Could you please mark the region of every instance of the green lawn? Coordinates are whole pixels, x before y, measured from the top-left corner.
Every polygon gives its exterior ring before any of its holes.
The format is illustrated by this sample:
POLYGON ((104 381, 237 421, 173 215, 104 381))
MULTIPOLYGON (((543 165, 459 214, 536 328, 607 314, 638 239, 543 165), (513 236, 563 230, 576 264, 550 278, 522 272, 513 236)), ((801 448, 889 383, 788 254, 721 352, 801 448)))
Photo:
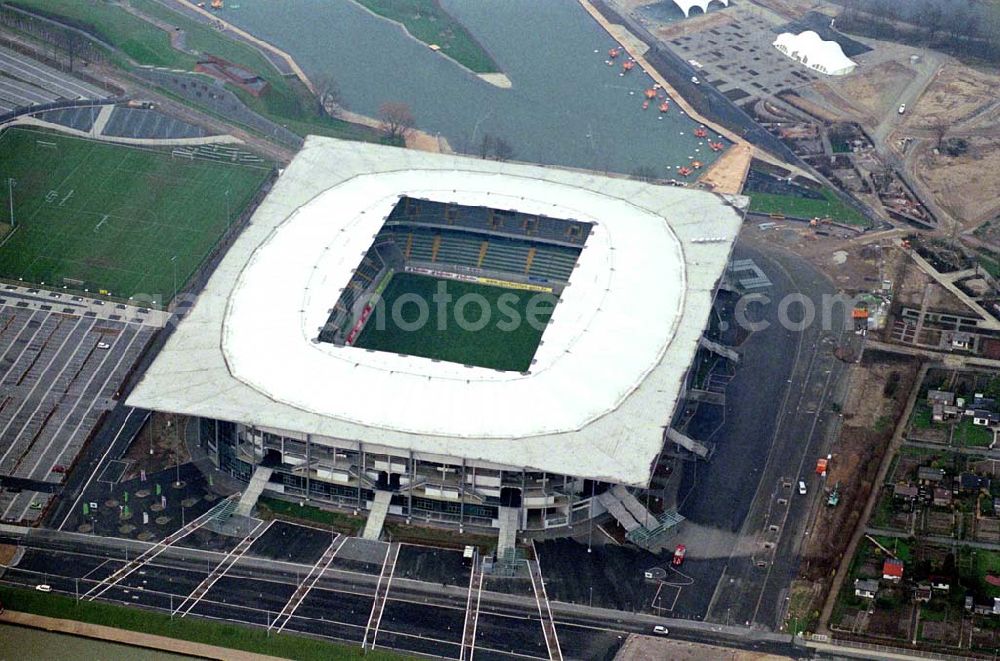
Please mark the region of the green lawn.
POLYGON ((867 225, 868 221, 862 214, 840 201, 833 192, 827 189, 823 189, 824 200, 812 199, 789 195, 745 191, 751 198, 749 210, 754 213, 769 214, 780 214, 799 218, 810 219, 816 217, 828 217, 836 221, 856 225, 867 225))
POLYGON ((171 619, 171 615, 97 602, 77 601, 71 596, 38 593, 32 590, 4 586, 0 586, 0 597, 5 607, 11 610, 117 628, 284 658, 323 661, 330 659, 366 659, 380 661, 400 660, 408 657, 379 650, 364 652, 358 647, 287 634, 269 635, 262 629, 191 617, 171 619))
POLYGON ((930 427, 932 423, 932 407, 922 400, 915 403, 910 420, 912 427, 918 429, 925 429, 930 427))
POLYGON ((383 294, 383 302, 367 323, 355 345, 364 348, 423 357, 507 371, 527 371, 557 300, 554 295, 514 290, 482 284, 446 280, 405 273, 394 276, 383 294), (439 308, 435 298, 440 283, 452 300, 439 308), (532 309, 536 305, 535 324, 528 323, 526 312, 532 309), (476 300, 486 305, 486 313, 476 300), (469 323, 459 323, 460 318, 469 323))
POLYGON ((307 505, 301 505, 287 501, 262 496, 259 500, 259 508, 263 512, 273 516, 321 524, 343 533, 353 535, 364 525, 365 517, 346 514, 323 509, 307 505))
POLYGON ((993 442, 993 432, 987 427, 974 425, 971 417, 963 416, 961 420, 957 425, 955 429, 955 440, 957 445, 965 447, 987 447, 993 442))
MULTIPOLYGON (((112 144, 26 128, 10 128, 0 134, 0 181, 13 177, 16 226, 0 247, 0 277, 71 289, 105 290, 118 299, 142 294, 168 301, 176 286, 180 289, 213 248, 227 227, 228 217, 237 218, 270 173, 270 168, 172 157, 170 150, 154 150, 112 144)), ((0 208, 7 210, 9 201, 7 185, 0 187, 0 208)))
POLYGON ((429 45, 434 44, 440 46, 442 52, 469 69, 477 73, 492 73, 500 71, 491 57, 462 25, 442 8, 438 0, 356 0, 361 4, 373 12, 402 24, 413 37, 429 45))

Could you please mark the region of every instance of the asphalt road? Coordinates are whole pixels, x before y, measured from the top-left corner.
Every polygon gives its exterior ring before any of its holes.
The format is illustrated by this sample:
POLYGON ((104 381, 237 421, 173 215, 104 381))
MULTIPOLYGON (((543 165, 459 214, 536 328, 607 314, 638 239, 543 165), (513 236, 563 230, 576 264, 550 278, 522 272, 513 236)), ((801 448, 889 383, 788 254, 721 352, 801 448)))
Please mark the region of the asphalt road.
MULTIPOLYGON (((839 331, 823 332, 818 323, 802 330, 783 328, 778 322, 779 302, 788 294, 802 294, 819 305, 822 295, 835 292, 829 282, 799 258, 775 251, 764 252, 740 243, 734 258, 753 258, 774 284, 761 291, 771 302, 750 304, 746 313, 749 320, 769 322, 769 328, 752 333, 740 347, 741 360, 726 390, 726 407, 703 407, 690 426, 694 430, 705 429, 717 449, 709 462, 685 463, 679 510, 687 518, 675 541, 687 545, 687 557, 679 572, 670 577, 656 604, 665 614, 726 624, 778 629, 783 611, 783 599, 798 568, 800 543, 819 488, 807 477, 811 492, 802 498, 795 487, 802 474, 810 474, 815 457, 824 454, 825 440, 832 419, 825 393, 839 380, 845 365, 832 357, 833 347, 841 340, 839 331)), ((788 316, 795 318, 793 305, 788 316)))
MULTIPOLYGON (((46 581, 57 593, 82 594, 136 555, 149 546, 140 542, 45 530, 6 530, 0 531, 0 541, 19 541, 27 550, 18 567, 6 570, 0 579, 5 583, 32 586, 46 581)), ((568 658, 610 659, 628 633, 648 633, 654 623, 667 623, 676 638, 800 656, 803 651, 784 637, 738 629, 660 619, 646 615, 553 603, 552 608, 564 655, 568 658)), ((398 578, 392 582, 376 639, 376 646, 457 659, 468 594, 468 587, 398 578)), ((192 608, 187 617, 205 617, 237 621, 267 627, 312 565, 274 560, 257 554, 273 552, 274 539, 241 557, 192 608)), ((286 630, 356 643, 364 638, 379 575, 331 569, 324 573, 286 626, 286 630)), ((223 553, 184 548, 169 548, 103 595, 104 599, 165 611, 177 607, 224 557, 223 553)), ((482 592, 476 635, 476 658, 547 657, 537 605, 532 596, 482 592)))

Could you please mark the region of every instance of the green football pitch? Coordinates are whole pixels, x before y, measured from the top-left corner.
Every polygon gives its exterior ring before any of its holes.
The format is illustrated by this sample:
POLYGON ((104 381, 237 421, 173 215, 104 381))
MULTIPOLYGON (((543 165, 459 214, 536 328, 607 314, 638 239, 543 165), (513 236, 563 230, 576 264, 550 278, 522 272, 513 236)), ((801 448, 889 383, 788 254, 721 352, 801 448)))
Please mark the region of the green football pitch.
POLYGON ((554 295, 404 273, 395 275, 382 295, 381 310, 374 311, 354 345, 362 348, 416 356, 506 371, 527 372, 557 301, 554 295), (440 305, 434 297, 441 288, 451 300, 440 305), (535 321, 529 324, 529 312, 535 321))
POLYGON ((268 175, 270 168, 175 157, 171 152, 113 144, 20 127, 0 132, 0 234, 0 277, 56 287, 96 292, 103 290, 120 299, 142 294, 166 303, 203 262, 232 220, 245 208, 268 175), (13 177, 14 229, 10 227, 9 179, 13 177))

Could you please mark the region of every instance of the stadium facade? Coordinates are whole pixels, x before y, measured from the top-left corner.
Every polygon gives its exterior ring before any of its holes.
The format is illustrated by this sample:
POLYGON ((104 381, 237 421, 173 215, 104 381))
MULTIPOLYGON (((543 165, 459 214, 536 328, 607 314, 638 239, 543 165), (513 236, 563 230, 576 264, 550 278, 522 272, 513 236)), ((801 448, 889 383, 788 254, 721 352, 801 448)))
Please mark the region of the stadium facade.
MULTIPOLYGON (((517 530, 569 529, 609 509, 601 494, 648 486, 665 439, 744 214, 746 198, 570 171, 311 137, 266 198, 130 396, 128 404, 197 418, 201 443, 221 470, 275 492, 363 512, 378 504, 407 521, 504 528, 505 516, 517 530), (439 286, 486 287, 520 302, 544 294, 550 303, 538 334, 526 334, 515 361, 504 345, 481 347, 493 362, 459 358, 463 334, 453 332, 460 300, 443 309, 413 300, 386 311, 390 291, 402 276, 439 286), (408 354, 392 347, 412 318, 397 322, 396 335, 379 341, 370 325, 403 308, 441 324, 408 354)), ((495 310, 473 301, 477 322, 495 310)), ((519 317, 529 308, 513 306, 519 317)))

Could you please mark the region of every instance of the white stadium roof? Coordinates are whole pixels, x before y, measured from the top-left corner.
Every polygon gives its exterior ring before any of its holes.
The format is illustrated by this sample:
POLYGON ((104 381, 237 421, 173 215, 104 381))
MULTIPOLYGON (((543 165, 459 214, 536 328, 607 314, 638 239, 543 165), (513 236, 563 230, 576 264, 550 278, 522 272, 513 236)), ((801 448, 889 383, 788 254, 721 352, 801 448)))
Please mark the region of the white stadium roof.
POLYGON ((744 198, 648 184, 585 173, 310 137, 224 258, 194 306, 174 332, 129 399, 129 405, 244 423, 259 427, 362 442, 382 447, 645 485, 710 311, 715 288, 739 229, 744 198), (414 197, 588 221, 595 224, 527 375, 313 342, 341 291, 401 194, 414 197))
POLYGON ((796 35, 788 32, 779 34, 773 44, 779 51, 812 69, 830 75, 845 75, 850 73, 856 68, 857 64, 845 55, 839 43, 832 41, 823 40, 815 31, 807 30, 796 35))

